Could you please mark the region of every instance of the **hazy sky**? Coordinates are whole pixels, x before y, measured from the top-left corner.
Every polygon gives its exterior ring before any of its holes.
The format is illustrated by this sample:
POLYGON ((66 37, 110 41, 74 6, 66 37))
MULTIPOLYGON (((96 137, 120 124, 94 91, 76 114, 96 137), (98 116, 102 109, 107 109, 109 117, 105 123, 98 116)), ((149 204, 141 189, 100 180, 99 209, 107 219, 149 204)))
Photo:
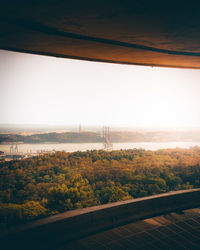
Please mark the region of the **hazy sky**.
POLYGON ((184 128, 195 127, 200 127, 200 70, 190 70, 144 67, 145 66, 131 66, 103 63, 88 62, 68 59, 60 59, 56 58, 4 51, 0 51, 0 123, 40 124, 59 125, 69 124, 98 125, 107 125, 141 127, 160 127, 164 128, 173 127, 180 127, 184 128))

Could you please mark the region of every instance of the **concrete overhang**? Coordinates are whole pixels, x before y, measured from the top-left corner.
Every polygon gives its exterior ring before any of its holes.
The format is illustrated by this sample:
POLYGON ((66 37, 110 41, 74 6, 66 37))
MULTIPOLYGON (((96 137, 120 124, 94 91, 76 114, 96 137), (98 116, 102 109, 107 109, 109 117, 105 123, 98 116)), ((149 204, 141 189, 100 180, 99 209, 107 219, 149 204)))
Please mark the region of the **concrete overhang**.
POLYGON ((67 58, 79 59, 102 62, 169 67, 188 68, 200 68, 200 34, 199 30, 200 24, 198 0, 194 3, 186 1, 137 1, 120 0, 84 1, 62 1, 53 0, 45 1, 22 1, 5 1, 1 3, 0 14, 0 49, 23 52, 67 58))

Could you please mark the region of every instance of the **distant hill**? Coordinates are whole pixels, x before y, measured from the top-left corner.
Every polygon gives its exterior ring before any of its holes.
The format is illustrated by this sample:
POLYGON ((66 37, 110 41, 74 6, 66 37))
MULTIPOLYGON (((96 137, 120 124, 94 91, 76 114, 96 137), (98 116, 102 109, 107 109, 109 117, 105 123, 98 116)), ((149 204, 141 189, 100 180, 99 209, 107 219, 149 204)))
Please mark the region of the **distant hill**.
POLYGON ((15 142, 34 143, 42 143, 49 142, 68 143, 81 143, 102 142, 103 140, 98 133, 90 132, 77 133, 71 132, 67 132, 63 133, 51 133, 37 134, 25 136, 14 134, 16 135, 10 134, 0 134, 0 143, 7 142, 15 142))
MULTIPOLYGON (((59 143, 97 143, 103 142, 103 139, 99 133, 95 132, 81 132, 83 133, 71 132, 58 133, 52 132, 54 133, 47 133, 30 135, 8 134, 0 134, 0 143, 20 142, 27 143, 44 143, 48 142, 59 143)), ((183 132, 171 131, 173 132, 161 131, 140 132, 134 131, 112 131, 110 134, 111 142, 115 143, 118 142, 154 142, 187 141, 193 141, 200 142, 200 132, 198 131, 183 132)))

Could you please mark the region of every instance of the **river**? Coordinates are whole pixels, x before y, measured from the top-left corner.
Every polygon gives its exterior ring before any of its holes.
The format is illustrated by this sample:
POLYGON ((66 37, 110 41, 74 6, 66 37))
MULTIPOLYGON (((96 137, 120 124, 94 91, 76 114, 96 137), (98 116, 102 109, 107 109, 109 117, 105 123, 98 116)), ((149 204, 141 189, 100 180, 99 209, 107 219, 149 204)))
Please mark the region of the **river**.
MULTIPOLYGON (((18 151, 21 152, 25 153, 30 152, 35 153, 42 150, 49 151, 55 150, 58 151, 62 151, 71 152, 78 151, 95 150, 103 149, 103 144, 101 143, 46 143, 42 144, 18 144, 18 151)), ((148 150, 154 150, 179 147, 180 148, 189 148, 195 146, 200 146, 200 142, 138 142, 136 143, 114 143, 113 146, 113 150, 126 149, 133 149, 135 148, 140 149, 140 148, 148 150)), ((8 144, 6 145, 0 145, 0 151, 5 151, 7 154, 10 150, 10 145, 8 144)))

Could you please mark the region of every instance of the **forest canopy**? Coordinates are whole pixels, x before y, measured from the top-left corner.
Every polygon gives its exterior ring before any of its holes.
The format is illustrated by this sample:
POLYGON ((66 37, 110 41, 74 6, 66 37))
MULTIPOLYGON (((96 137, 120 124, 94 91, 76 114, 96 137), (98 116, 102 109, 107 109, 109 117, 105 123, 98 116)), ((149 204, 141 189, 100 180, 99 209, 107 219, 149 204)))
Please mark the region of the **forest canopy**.
POLYGON ((195 188, 200 188, 200 147, 194 147, 189 149, 169 149, 153 151, 147 151, 142 149, 110 151, 110 152, 99 150, 69 153, 59 152, 17 161, 6 162, 0 163, 0 228, 6 229, 11 226, 38 218, 74 209, 103 204, 162 193, 177 190, 195 188))

